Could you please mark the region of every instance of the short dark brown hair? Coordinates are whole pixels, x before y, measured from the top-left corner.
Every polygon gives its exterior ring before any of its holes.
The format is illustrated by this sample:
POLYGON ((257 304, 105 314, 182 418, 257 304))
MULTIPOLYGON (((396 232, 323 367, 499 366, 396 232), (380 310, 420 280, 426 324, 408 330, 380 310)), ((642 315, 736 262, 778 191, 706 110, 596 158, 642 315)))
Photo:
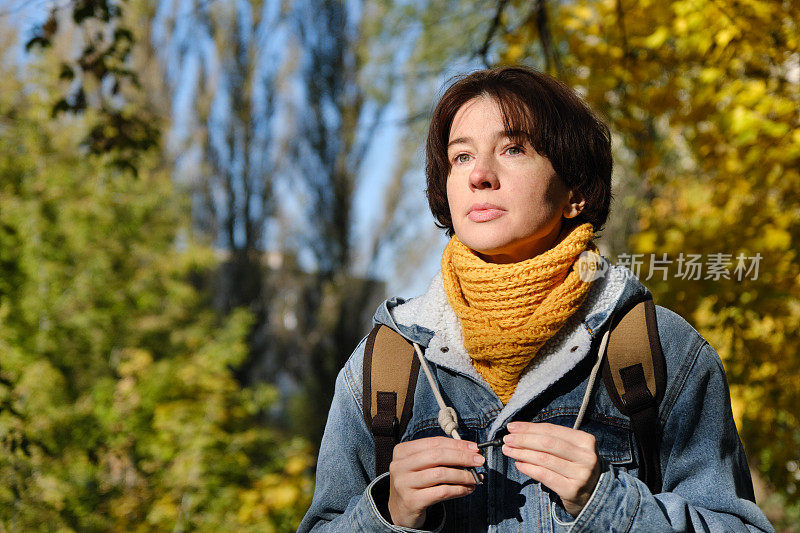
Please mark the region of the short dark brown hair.
POLYGON ((446 183, 451 167, 447 152, 451 126, 456 113, 464 104, 477 97, 486 96, 493 98, 500 106, 506 131, 521 136, 514 142, 521 142, 526 138, 538 153, 548 158, 556 173, 570 189, 581 195, 586 201, 585 207, 578 216, 570 220, 575 224, 591 223, 596 234, 603 228, 610 209, 612 160, 610 134, 608 128, 568 86, 550 76, 522 66, 510 66, 477 71, 456 77, 444 93, 433 112, 426 144, 426 164, 427 194, 429 205, 438 226, 446 230, 448 236, 453 236, 454 232, 446 191, 446 183))

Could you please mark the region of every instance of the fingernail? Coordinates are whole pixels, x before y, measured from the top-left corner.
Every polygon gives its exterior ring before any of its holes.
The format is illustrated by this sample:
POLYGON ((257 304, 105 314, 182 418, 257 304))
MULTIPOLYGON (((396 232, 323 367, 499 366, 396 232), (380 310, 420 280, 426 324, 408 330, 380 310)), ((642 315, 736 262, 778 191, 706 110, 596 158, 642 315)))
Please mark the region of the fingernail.
POLYGON ((476 455, 475 457, 474 455, 473 461, 475 465, 481 465, 485 461, 484 457, 480 455, 476 455))
POLYGON ((512 444, 517 442, 518 441, 518 437, 514 435, 506 435, 504 438, 504 442, 508 444, 512 444))
POLYGON ((520 424, 516 422, 512 422, 507 425, 508 430, 515 430, 519 429, 520 425, 520 424))

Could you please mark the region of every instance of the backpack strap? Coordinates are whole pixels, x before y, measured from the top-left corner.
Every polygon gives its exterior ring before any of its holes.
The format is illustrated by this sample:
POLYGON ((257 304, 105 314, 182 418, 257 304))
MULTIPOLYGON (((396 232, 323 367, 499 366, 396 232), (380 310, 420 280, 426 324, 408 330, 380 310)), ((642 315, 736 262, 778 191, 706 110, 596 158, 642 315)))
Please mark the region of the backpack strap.
POLYGON ((394 447, 404 432, 411 418, 414 396, 420 364, 415 355, 415 350, 409 341, 387 326, 376 325, 366 339, 363 363, 363 413, 365 421, 373 436, 375 444, 375 473, 376 477, 388 471, 394 447))
POLYGON ((658 406, 663 398, 666 385, 666 365, 659 339, 654 302, 651 298, 637 304, 627 311, 617 323, 612 325, 603 366, 603 377, 606 389, 614 404, 622 413, 630 418, 632 430, 636 438, 640 461, 640 477, 654 494, 661 492, 662 481, 659 456, 660 430, 658 419, 658 406))

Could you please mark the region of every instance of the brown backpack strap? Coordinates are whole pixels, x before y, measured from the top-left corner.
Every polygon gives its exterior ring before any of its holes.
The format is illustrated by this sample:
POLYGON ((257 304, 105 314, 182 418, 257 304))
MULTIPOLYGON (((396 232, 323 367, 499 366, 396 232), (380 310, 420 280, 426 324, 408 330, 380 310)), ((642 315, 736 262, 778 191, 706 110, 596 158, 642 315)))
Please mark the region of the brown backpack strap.
POLYGON ((640 477, 654 494, 660 492, 662 483, 659 455, 660 431, 658 420, 658 407, 663 397, 666 386, 666 365, 659 338, 654 304, 651 298, 635 305, 613 324, 603 365, 603 376, 607 392, 618 409, 631 420, 631 428, 636 438, 640 459, 640 477))
POLYGON ((414 396, 420 365, 412 345, 398 333, 385 325, 376 325, 370 333, 366 340, 363 363, 363 412, 365 421, 373 435, 375 442, 375 454, 376 476, 388 471, 392 456, 393 449, 401 437, 411 418, 414 396))

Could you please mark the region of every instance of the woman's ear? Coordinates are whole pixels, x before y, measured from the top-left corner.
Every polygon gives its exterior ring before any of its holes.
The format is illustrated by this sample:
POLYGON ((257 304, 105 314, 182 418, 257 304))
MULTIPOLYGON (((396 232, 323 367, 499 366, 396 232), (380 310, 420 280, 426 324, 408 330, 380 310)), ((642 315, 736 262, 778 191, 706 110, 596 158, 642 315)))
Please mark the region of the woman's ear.
POLYGON ((585 198, 575 191, 571 191, 569 203, 565 206, 563 214, 565 218, 573 218, 579 215, 584 208, 586 203, 585 198))

